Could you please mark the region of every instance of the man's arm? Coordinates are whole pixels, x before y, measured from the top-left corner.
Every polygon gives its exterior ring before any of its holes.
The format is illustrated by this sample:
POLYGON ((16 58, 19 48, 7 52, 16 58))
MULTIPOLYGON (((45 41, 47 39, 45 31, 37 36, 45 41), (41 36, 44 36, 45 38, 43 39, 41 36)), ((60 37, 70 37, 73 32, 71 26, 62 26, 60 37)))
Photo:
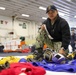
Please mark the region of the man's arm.
POLYGON ((70 33, 70 29, 68 23, 65 21, 64 20, 61 24, 61 28, 62 38, 62 45, 60 50, 59 53, 64 54, 65 54, 65 50, 69 49, 68 48, 69 43, 70 45, 70 37, 71 39, 70 33))

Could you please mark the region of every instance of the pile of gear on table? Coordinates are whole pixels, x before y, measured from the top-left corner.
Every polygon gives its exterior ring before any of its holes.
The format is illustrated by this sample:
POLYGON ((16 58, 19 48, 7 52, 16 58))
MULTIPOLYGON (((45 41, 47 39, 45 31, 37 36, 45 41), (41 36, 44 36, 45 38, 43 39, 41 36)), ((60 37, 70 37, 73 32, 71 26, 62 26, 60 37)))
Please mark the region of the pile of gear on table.
POLYGON ((24 73, 24 75, 26 74, 27 75, 45 75, 46 71, 47 70, 51 71, 66 72, 70 72, 75 73, 76 71, 76 52, 75 52, 68 54, 68 56, 66 57, 58 53, 54 52, 54 50, 52 50, 48 48, 47 47, 44 51, 42 48, 40 48, 36 49, 31 55, 26 56, 23 58, 12 56, 5 57, 0 60, 0 75, 11 75, 12 72, 12 75, 21 75, 21 73, 24 73))

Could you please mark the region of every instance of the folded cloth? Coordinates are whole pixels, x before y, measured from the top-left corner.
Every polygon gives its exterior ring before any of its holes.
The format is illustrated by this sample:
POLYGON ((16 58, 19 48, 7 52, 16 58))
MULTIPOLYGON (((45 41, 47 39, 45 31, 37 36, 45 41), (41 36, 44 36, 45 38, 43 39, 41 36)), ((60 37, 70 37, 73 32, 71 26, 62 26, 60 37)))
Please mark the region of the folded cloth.
POLYGON ((33 66, 32 64, 28 63, 14 63, 12 64, 11 64, 9 69, 2 70, 0 73, 0 75, 45 75, 46 72, 44 68, 40 67, 33 66))
POLYGON ((76 60, 74 60, 70 62, 65 64, 56 64, 52 62, 53 63, 47 63, 46 61, 38 62, 30 62, 35 66, 40 66, 46 69, 46 70, 59 72, 67 72, 76 73, 76 60))
POLYGON ((15 72, 15 75, 20 75, 18 74, 25 73, 27 75, 45 75, 46 72, 44 68, 40 67, 33 66, 32 64, 28 63, 13 63, 15 64, 11 64, 10 67, 11 69, 12 67, 15 72))

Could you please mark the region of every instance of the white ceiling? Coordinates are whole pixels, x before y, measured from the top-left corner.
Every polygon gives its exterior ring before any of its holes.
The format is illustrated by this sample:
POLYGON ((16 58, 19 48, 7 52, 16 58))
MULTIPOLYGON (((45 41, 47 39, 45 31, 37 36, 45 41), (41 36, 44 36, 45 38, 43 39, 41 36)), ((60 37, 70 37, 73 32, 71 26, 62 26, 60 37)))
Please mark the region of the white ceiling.
POLYGON ((31 20, 40 22, 44 21, 42 19, 42 17, 47 17, 46 11, 42 10, 39 9, 39 6, 47 7, 49 5, 53 4, 58 8, 59 12, 66 14, 64 15, 66 16, 62 16, 66 19, 70 19, 68 20, 75 21, 76 19, 74 17, 76 14, 76 0, 0 0, 0 7, 4 7, 7 9, 5 10, 0 10, 0 15, 8 16, 11 17, 15 15, 16 14, 17 14, 17 18, 19 19, 26 20, 24 19, 31 20), (21 14, 27 14, 31 16, 29 17, 22 17, 21 14))

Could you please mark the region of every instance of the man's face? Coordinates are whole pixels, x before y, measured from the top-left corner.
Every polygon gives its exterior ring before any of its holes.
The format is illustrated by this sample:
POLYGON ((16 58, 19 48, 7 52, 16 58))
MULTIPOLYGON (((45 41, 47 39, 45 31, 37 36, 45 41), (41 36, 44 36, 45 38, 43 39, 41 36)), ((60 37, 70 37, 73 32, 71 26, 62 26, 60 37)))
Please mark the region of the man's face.
POLYGON ((58 13, 58 11, 56 10, 51 10, 47 13, 48 15, 48 17, 52 20, 54 20, 58 13))

